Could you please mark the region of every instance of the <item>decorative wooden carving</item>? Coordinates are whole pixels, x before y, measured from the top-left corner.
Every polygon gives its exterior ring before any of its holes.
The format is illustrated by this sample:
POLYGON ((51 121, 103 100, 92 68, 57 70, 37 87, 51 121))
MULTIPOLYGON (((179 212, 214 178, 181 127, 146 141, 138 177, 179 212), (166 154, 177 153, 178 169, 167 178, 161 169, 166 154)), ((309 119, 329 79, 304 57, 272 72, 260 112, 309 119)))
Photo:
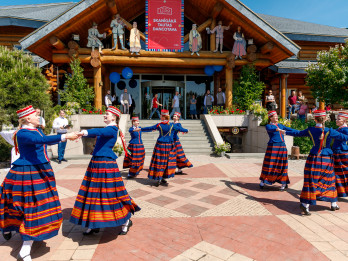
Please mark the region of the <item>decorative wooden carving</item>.
POLYGON ((52 36, 49 40, 52 46, 54 46, 56 49, 61 50, 65 48, 65 44, 57 37, 56 36, 52 36))
MULTIPOLYGON (((212 19, 210 18, 198 27, 197 26, 197 31, 200 33, 205 30, 205 29, 208 25, 209 27, 212 22, 212 19)), ((184 43, 188 42, 189 40, 189 33, 185 35, 184 38, 184 43)))
POLYGON ((260 50, 262 54, 270 53, 274 47, 274 43, 272 42, 267 42, 266 44, 262 46, 260 50))
POLYGON ((235 59, 237 57, 233 54, 229 54, 231 55, 228 55, 226 59, 227 61, 227 67, 231 69, 233 69, 235 66, 235 59))

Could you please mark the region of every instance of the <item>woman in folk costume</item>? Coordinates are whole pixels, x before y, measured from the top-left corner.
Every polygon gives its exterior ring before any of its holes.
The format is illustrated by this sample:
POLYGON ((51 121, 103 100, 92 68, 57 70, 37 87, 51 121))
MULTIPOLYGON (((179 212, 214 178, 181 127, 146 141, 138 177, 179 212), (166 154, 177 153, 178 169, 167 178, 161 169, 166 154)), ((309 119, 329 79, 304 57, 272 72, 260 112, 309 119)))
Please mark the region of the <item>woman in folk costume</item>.
POLYGON ((173 123, 169 123, 169 118, 170 118, 168 110, 161 110, 161 122, 151 127, 142 128, 142 131, 152 131, 159 130, 159 136, 155 145, 149 169, 148 178, 157 181, 156 186, 159 186, 160 184, 167 185, 167 181, 165 179, 169 178, 174 177, 176 168, 176 151, 173 138, 174 131, 179 131, 185 133, 189 131, 179 126, 175 126, 173 123))
MULTIPOLYGON (((332 146, 334 163, 334 170, 336 177, 336 186, 338 197, 348 197, 348 147, 347 142, 342 141, 335 139, 332 146)), ((337 117, 336 123, 338 127, 337 131, 346 135, 348 135, 348 125, 347 127, 348 112, 339 112, 338 119, 337 117)))
POLYGON ((300 210, 306 215, 310 215, 309 209, 309 205, 316 205, 316 200, 331 202, 331 210, 334 211, 339 209, 337 202, 336 178, 333 167, 332 150, 330 146, 332 139, 344 141, 348 141, 348 136, 341 133, 331 128, 325 128, 326 114, 325 110, 317 110, 313 112, 315 118, 316 126, 314 127, 310 127, 302 131, 294 130, 287 132, 287 135, 299 137, 309 137, 312 139, 313 145, 305 165, 304 174, 304 183, 300 198, 300 210))
MULTIPOLYGON (((177 166, 178 170, 176 173, 177 174, 181 174, 182 172, 182 168, 186 168, 185 167, 189 168, 193 167, 192 163, 187 159, 179 139, 178 133, 179 132, 175 130, 174 132, 173 139, 174 141, 177 154, 176 159, 177 166)), ((179 121, 182 113, 176 112, 173 117, 174 122, 174 126, 178 126, 181 128, 183 127, 179 121)))
POLYGON ((276 111, 269 111, 268 113, 269 123, 265 126, 270 139, 267 148, 263 163, 259 186, 262 190, 265 184, 271 185, 277 182, 281 184, 280 191, 284 191, 289 183, 290 183, 288 175, 288 153, 284 139, 284 131, 291 131, 292 129, 278 123, 278 116, 276 111))
MULTIPOLYGON (((104 122, 108 125, 104 128, 99 128, 84 130, 79 133, 80 136, 97 137, 95 148, 93 152, 93 156, 90 162, 81 185, 71 216, 70 222, 89 228, 83 234, 88 235, 98 233, 100 228, 107 227, 117 227, 122 225, 121 235, 126 235, 132 225, 130 218, 132 214, 140 209, 131 198, 126 190, 116 162, 117 157, 112 150, 117 140, 118 130, 116 123, 121 114, 120 110, 112 106, 109 106, 104 117, 104 122)), ((125 143, 122 142, 126 153, 125 143)), ((121 139, 123 136, 121 132, 121 139)))
POLYGON ((47 153, 47 144, 53 145, 58 143, 67 139, 78 139, 77 133, 62 134, 47 136, 38 127, 40 123, 35 111, 31 105, 16 112, 19 118, 19 129, 14 135, 15 150, 20 152, 20 158, 13 162, 13 166, 6 176, 0 188, 0 228, 6 241, 10 239, 13 231, 19 232, 23 241, 23 245, 17 257, 18 260, 31 261, 30 253, 33 241, 42 241, 53 237, 57 235, 63 219, 53 171, 47 153))
POLYGON ((131 154, 127 154, 127 156, 125 156, 123 164, 123 168, 129 168, 129 173, 126 179, 130 179, 136 177, 143 168, 145 156, 145 149, 142 140, 142 134, 143 130, 139 126, 139 117, 132 117, 132 127, 130 127, 129 132, 131 135, 131 139, 128 146, 128 150, 132 153, 131 154))
POLYGON ((136 55, 140 55, 139 53, 141 49, 140 38, 140 32, 137 28, 137 22, 133 22, 133 27, 130 32, 130 48, 131 56, 135 51, 136 55))
POLYGON ((192 29, 189 34, 189 48, 191 52, 191 54, 192 56, 195 52, 199 57, 199 52, 202 47, 202 41, 200 33, 197 30, 197 26, 198 25, 194 24, 192 25, 192 29))
POLYGON ((239 58, 242 59, 242 55, 246 55, 246 42, 244 36, 244 35, 241 31, 241 26, 238 26, 237 28, 237 32, 234 33, 233 37, 235 41, 234 44, 232 51, 232 52, 235 56, 235 59, 239 58))

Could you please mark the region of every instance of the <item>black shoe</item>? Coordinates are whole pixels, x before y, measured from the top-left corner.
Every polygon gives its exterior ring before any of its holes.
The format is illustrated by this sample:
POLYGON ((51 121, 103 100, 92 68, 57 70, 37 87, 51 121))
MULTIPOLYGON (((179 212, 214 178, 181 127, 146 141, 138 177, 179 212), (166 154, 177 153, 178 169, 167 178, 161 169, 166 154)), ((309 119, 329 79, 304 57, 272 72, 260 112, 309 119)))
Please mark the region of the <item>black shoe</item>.
POLYGON ((58 160, 58 164, 61 164, 61 160, 58 160))
POLYGON ((18 253, 17 258, 16 256, 17 261, 22 261, 27 257, 31 255, 29 254, 23 257, 19 254, 21 253, 18 253))
POLYGON ((129 180, 130 179, 134 179, 136 177, 132 176, 129 175, 125 178, 129 180))
POLYGON ((7 240, 7 241, 11 239, 12 235, 12 232, 8 233, 6 233, 2 232, 2 234, 5 240, 7 240))
POLYGON ((118 234, 121 235, 126 235, 129 231, 129 230, 132 225, 132 221, 130 219, 129 222, 127 226, 127 230, 125 233, 123 230, 118 234))
POLYGON ((156 187, 160 187, 159 186, 161 182, 162 181, 157 181, 155 184, 156 187))
POLYGON ((341 208, 338 206, 334 206, 336 207, 331 206, 330 210, 333 211, 339 210, 341 208))
POLYGON ((83 232, 83 235, 92 235, 94 233, 99 233, 100 229, 98 228, 94 229, 93 229, 88 232, 83 232))
POLYGON ((304 204, 300 204, 300 208, 301 210, 304 214, 305 215, 310 216, 311 214, 308 209, 304 206, 302 205, 304 204))
POLYGON ((161 182, 163 184, 168 184, 168 182, 164 179, 162 179, 161 182))
POLYGON ((67 161, 64 157, 61 161, 68 162, 68 159, 67 161))
POLYGON ((259 184, 260 189, 263 190, 264 189, 264 185, 259 184))

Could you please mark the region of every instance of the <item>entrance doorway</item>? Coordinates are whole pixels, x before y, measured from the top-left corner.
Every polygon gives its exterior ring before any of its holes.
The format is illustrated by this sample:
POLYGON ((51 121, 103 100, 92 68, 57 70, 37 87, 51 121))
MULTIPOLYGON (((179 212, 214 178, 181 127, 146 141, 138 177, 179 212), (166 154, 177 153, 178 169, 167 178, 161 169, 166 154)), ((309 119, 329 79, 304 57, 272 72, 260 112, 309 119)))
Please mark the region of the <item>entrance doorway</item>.
MULTIPOLYGON (((164 106, 159 107, 159 111, 162 109, 166 109, 172 112, 172 104, 176 91, 178 91, 180 95, 179 96, 179 102, 180 110, 183 117, 185 114, 185 108, 186 108, 185 104, 186 102, 184 97, 186 96, 185 89, 185 83, 177 81, 149 81, 145 82, 142 82, 141 87, 142 85, 142 99, 143 103, 141 117, 142 119, 146 119, 150 116, 152 108, 152 100, 157 93, 158 102, 164 106)), ((153 114, 153 118, 157 118, 157 113, 153 114)))

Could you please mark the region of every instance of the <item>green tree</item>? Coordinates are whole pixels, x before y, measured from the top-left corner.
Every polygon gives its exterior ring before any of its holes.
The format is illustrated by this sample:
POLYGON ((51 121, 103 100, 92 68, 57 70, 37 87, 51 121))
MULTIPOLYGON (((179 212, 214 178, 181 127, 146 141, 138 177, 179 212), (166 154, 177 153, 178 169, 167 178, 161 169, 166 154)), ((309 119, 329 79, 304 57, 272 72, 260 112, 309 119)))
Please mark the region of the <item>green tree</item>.
POLYGON ((323 101, 329 104, 340 103, 344 105, 348 105, 348 92, 347 88, 348 84, 348 43, 346 42, 345 46, 341 45, 336 46, 327 51, 319 51, 317 57, 317 63, 310 63, 307 69, 306 84, 307 86, 311 87, 313 97, 321 101, 323 101))
MULTIPOLYGON (((0 122, 0 127, 3 124, 8 124, 12 123, 16 126, 18 123, 18 118, 16 114, 17 110, 26 106, 31 105, 45 111, 45 116, 49 115, 52 110, 52 102, 50 96, 47 91, 49 87, 47 81, 41 72, 40 68, 34 65, 31 56, 28 55, 18 50, 11 50, 3 46, 0 46, 0 115, 1 113, 0 122)), ((46 117, 46 121, 51 120, 46 117)))
POLYGON ((254 66, 250 65, 246 65, 242 67, 242 68, 239 80, 234 83, 233 90, 233 96, 234 104, 237 104, 239 108, 244 110, 248 110, 251 104, 252 105, 256 99, 257 100, 261 99, 261 96, 265 88, 265 84, 261 81, 259 81, 259 77, 254 66))
POLYGON ((89 86, 86 79, 83 74, 83 69, 80 65, 80 59, 74 59, 70 64, 71 69, 73 73, 71 75, 67 74, 65 75, 67 79, 66 82, 66 86, 64 90, 59 91, 60 96, 62 101, 73 103, 73 102, 78 103, 78 107, 83 108, 88 110, 92 109, 92 102, 94 98, 94 92, 93 88, 89 86))

